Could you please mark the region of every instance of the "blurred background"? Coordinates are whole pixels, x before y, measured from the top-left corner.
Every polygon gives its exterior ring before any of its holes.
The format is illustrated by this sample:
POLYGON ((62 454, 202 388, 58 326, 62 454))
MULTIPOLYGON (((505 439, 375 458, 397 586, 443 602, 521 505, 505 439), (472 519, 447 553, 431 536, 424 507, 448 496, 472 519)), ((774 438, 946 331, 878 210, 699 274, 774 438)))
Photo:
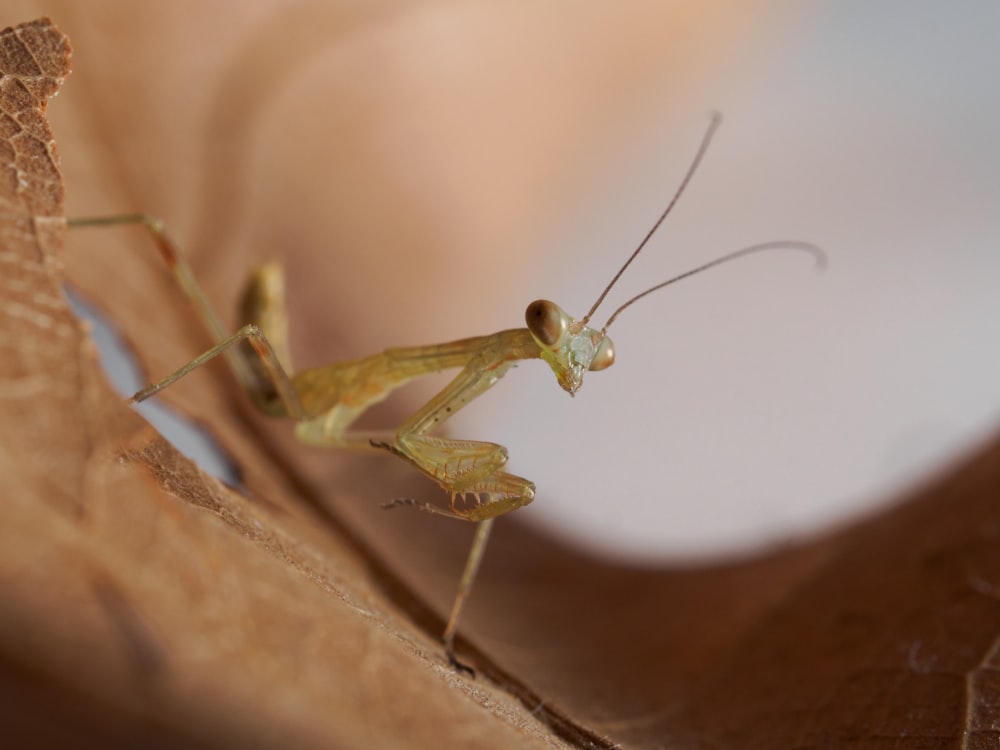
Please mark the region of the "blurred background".
MULTIPOLYGON (((726 119, 687 194, 595 319, 640 290, 730 250, 772 239, 810 240, 827 250, 830 268, 818 274, 807 257, 778 251, 733 263, 672 287, 625 312, 612 330, 618 358, 614 369, 590 375, 575 400, 563 393, 542 364, 527 361, 450 423, 450 434, 499 442, 511 449, 510 469, 537 482, 536 502, 518 515, 583 548, 633 562, 750 551, 858 517, 933 476, 995 431, 1000 420, 1000 211, 1000 110, 998 104, 1000 6, 989 0, 965 0, 945 5, 927 0, 740 2, 507 3, 239 3, 219 1, 194 4, 63 3, 44 8, 75 41, 75 73, 52 111, 68 179, 71 216, 147 209, 165 217, 225 313, 248 266, 270 256, 288 264, 297 365, 311 366, 392 346, 437 342, 521 325, 526 303, 543 296, 581 316, 648 229, 679 184, 714 109, 726 119)), ((434 390, 429 386, 405 394, 395 414, 405 413, 434 390)))
POLYGON ((734 264, 672 288, 624 314, 613 330, 619 360, 614 369, 591 377, 574 402, 553 391, 543 372, 516 371, 528 411, 515 410, 512 389, 459 420, 512 446, 512 467, 539 481, 538 500, 527 513, 556 532, 619 555, 656 557, 738 548, 792 537, 878 506, 905 488, 928 478, 996 430, 1000 416, 1000 348, 996 347, 1000 302, 1000 113, 998 96, 1000 5, 967 1, 945 7, 929 2, 813 2, 773 18, 740 53, 720 59, 718 75, 664 104, 652 83, 642 129, 621 140, 618 168, 592 178, 590 191, 534 256, 539 274, 530 294, 549 295, 583 313, 619 259, 636 243, 681 175, 710 107, 722 110, 727 119, 689 193, 618 291, 617 298, 731 248, 773 238, 809 239, 827 249, 831 265, 824 275, 812 273, 807 258, 777 253, 734 264))
POLYGON ((581 311, 614 262, 638 237, 681 173, 677 163, 693 150, 703 111, 715 106, 728 117, 692 190, 623 287, 631 290, 727 249, 780 236, 807 239, 824 246, 830 257, 829 271, 819 276, 799 257, 761 256, 684 283, 624 314, 613 332, 619 355, 617 368, 592 378, 574 403, 532 391, 533 428, 502 404, 488 407, 491 429, 516 448, 514 465, 541 481, 540 499, 530 511, 540 522, 618 554, 656 556, 737 547, 777 540, 848 518, 931 476, 996 429, 1000 415, 1000 349, 994 344, 1000 311, 1000 115, 998 94, 1000 5, 965 1, 945 8, 932 2, 813 2, 768 23, 751 48, 722 62, 728 70, 689 93, 666 114, 650 103, 646 132, 622 146, 622 174, 595 179, 590 200, 551 243, 560 255, 543 257, 564 287, 567 268, 584 268, 570 289, 549 291, 581 311))

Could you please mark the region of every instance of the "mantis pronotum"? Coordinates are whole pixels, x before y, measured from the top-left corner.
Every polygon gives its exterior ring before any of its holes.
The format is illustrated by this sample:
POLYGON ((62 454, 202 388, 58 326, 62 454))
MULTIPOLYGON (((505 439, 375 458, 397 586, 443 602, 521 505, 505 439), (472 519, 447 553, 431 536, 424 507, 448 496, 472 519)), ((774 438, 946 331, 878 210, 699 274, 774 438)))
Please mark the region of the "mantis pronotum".
POLYGON ((142 224, 150 231, 158 249, 217 344, 170 375, 133 395, 132 402, 146 400, 219 354, 224 354, 257 408, 268 415, 296 419, 296 437, 304 443, 350 448, 382 448, 406 460, 450 494, 449 508, 397 499, 386 506, 410 505, 429 512, 479 524, 443 635, 447 658, 456 668, 471 671, 456 659, 453 649, 457 626, 481 560, 494 519, 533 501, 536 487, 531 481, 502 471, 508 457, 506 448, 494 443, 444 438, 429 434, 453 414, 497 383, 517 360, 541 358, 550 366, 560 386, 572 396, 581 386, 586 372, 606 369, 613 364, 615 353, 606 331, 622 311, 650 293, 719 264, 760 251, 782 248, 811 252, 819 265, 826 261, 821 250, 811 244, 792 241, 768 242, 729 253, 652 287, 622 304, 599 330, 587 325, 599 306, 675 205, 698 167, 722 118, 715 114, 680 185, 659 218, 582 319, 575 320, 550 300, 537 300, 526 307, 526 327, 436 345, 388 349, 370 357, 294 372, 288 350, 282 267, 272 263, 258 268, 251 276, 241 300, 242 328, 229 335, 158 219, 142 214, 71 220, 70 227, 142 224), (448 369, 461 369, 456 378, 387 437, 352 432, 351 424, 368 408, 386 398, 395 389, 420 376, 448 369))

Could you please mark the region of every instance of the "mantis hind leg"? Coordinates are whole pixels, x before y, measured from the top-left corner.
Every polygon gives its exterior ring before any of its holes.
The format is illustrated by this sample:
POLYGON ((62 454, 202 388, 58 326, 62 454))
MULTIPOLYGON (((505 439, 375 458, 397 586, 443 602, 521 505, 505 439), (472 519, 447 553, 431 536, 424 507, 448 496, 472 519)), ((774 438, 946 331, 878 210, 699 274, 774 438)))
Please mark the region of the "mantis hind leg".
POLYGON ((284 295, 283 278, 280 267, 270 264, 253 274, 244 293, 243 315, 248 318, 237 334, 229 334, 195 278, 191 269, 168 235, 162 220, 144 213, 72 219, 66 222, 70 229, 97 227, 140 225, 149 232, 159 253, 215 344, 212 348, 166 377, 134 395, 131 401, 138 402, 149 398, 220 354, 224 355, 235 375, 260 410, 272 416, 292 416, 300 419, 304 412, 294 385, 285 367, 290 363, 287 350, 287 317, 284 312, 284 295))
MULTIPOLYGON (((288 341, 288 315, 285 300, 285 284, 284 269, 279 263, 271 262, 258 267, 250 274, 242 293, 239 310, 241 324, 257 326, 269 344, 282 373, 293 372, 288 341)), ((278 387, 275 368, 263 357, 255 356, 244 347, 243 356, 246 365, 254 374, 252 387, 246 389, 259 410, 271 416, 296 415, 288 409, 287 398, 283 398, 278 387)), ((300 407, 297 414, 303 414, 300 407)))
POLYGON ((236 347, 246 344, 256 353, 258 367, 272 378, 275 397, 282 406, 282 413, 298 417, 304 413, 298 394, 290 378, 284 371, 270 343, 257 326, 248 323, 235 333, 164 378, 150 385, 133 395, 130 400, 135 403, 147 400, 220 354, 229 354, 236 347))

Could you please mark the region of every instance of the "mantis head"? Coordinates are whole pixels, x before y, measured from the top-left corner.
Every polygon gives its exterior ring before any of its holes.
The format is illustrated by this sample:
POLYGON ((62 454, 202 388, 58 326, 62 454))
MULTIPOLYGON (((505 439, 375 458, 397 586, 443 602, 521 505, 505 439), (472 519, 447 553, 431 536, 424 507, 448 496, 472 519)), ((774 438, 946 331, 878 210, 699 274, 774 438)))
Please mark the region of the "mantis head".
POLYGON ((590 319, 628 267, 639 254, 670 212, 688 184, 707 150, 715 131, 721 122, 721 116, 715 112, 696 155, 673 198, 635 250, 621 267, 583 319, 578 321, 567 314, 556 304, 547 300, 537 300, 529 305, 526 311, 527 327, 540 349, 542 359, 546 361, 555 374, 560 386, 572 396, 580 389, 585 372, 606 369, 614 363, 615 356, 613 344, 606 332, 621 312, 642 298, 671 284, 738 257, 766 250, 781 248, 804 251, 813 255, 819 268, 825 267, 825 255, 821 249, 809 243, 782 240, 753 245, 722 256, 656 285, 631 298, 615 311, 600 330, 588 327, 590 319))
POLYGON ((537 300, 529 305, 525 314, 527 326, 540 349, 542 359, 547 362, 555 374, 560 386, 572 396, 582 385, 584 373, 589 370, 596 371, 610 367, 614 361, 613 343, 604 331, 598 331, 571 317, 555 303, 547 300, 537 300))

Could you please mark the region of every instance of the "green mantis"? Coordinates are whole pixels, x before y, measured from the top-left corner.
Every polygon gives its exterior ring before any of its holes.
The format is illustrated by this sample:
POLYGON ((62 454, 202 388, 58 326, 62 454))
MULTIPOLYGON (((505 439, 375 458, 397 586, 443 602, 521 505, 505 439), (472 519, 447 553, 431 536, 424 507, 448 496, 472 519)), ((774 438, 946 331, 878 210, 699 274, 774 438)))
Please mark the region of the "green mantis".
POLYGON ((448 438, 433 434, 448 418, 497 383, 518 360, 542 359, 552 370, 560 387, 572 396, 579 390, 587 372, 604 370, 614 363, 615 351, 607 330, 623 310, 647 295, 694 274, 745 255, 780 248, 809 252, 820 265, 826 261, 821 249, 804 242, 780 241, 751 246, 722 256, 650 288, 621 305, 599 329, 588 325, 594 313, 676 204, 699 165, 722 118, 714 115, 695 156, 672 200, 584 317, 577 321, 552 301, 537 300, 526 307, 526 327, 434 345, 388 349, 373 356, 295 372, 288 352, 283 273, 279 264, 266 264, 252 274, 242 297, 240 330, 229 335, 158 219, 142 214, 73 220, 70 227, 104 226, 139 223, 148 228, 162 256, 214 340, 214 346, 167 377, 134 394, 132 402, 146 400, 221 353, 258 409, 270 416, 296 419, 296 436, 303 443, 351 449, 383 449, 403 459, 440 486, 451 497, 447 508, 407 499, 390 501, 386 507, 408 505, 433 513, 478 524, 443 635, 448 661, 458 669, 470 671, 454 655, 454 640, 460 617, 480 564, 495 519, 533 501, 536 486, 529 480, 503 471, 509 453, 496 443, 448 438), (375 436, 350 429, 363 412, 415 377, 457 368, 455 378, 388 436, 375 436))

